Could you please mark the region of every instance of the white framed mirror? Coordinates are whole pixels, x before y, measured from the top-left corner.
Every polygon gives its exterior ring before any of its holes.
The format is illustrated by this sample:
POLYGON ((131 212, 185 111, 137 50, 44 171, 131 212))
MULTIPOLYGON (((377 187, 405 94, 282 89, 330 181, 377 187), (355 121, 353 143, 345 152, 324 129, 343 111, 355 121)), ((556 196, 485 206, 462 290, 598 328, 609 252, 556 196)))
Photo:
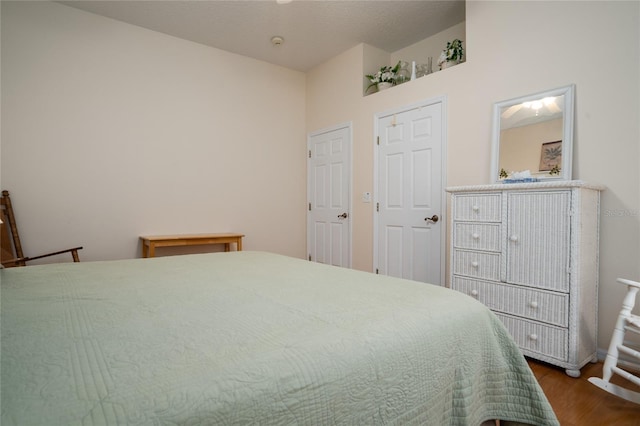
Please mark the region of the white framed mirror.
POLYGON ((575 84, 494 103, 493 113, 493 129, 491 175, 491 182, 498 182, 560 180, 572 180, 572 163, 574 112, 574 100, 575 84))

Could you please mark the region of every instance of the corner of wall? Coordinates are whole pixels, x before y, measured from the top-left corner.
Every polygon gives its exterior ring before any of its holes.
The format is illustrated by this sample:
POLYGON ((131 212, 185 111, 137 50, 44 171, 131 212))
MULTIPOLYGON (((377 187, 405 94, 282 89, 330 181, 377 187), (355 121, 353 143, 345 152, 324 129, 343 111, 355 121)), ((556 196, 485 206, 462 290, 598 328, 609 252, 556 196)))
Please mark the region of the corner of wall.
POLYGON ((374 74, 382 67, 390 64, 391 57, 390 53, 370 45, 366 44, 362 44, 363 49, 362 62, 362 72, 363 80, 362 79, 363 88, 362 93, 365 94, 370 82, 363 76, 374 74))

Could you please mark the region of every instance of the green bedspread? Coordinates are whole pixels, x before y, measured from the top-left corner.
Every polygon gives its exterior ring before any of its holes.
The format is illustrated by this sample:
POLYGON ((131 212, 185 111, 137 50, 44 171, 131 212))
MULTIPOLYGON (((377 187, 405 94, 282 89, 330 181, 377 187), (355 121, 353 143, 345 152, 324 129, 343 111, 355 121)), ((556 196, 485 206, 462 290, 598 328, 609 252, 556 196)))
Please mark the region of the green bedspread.
POLYGON ((257 252, 235 252, 158 258, 34 266, 1 270, 1 425, 101 425, 105 424, 204 425, 476 425, 493 418, 539 425, 557 425, 557 420, 526 362, 501 323, 486 307, 464 295, 442 287, 308 262, 279 255, 257 252))

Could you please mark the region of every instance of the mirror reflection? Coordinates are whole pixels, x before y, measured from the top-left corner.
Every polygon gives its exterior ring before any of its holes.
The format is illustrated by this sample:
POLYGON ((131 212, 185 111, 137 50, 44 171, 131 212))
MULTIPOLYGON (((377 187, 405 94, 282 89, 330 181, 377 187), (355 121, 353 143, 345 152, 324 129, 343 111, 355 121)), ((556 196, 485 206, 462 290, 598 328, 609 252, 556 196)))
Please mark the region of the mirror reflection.
POLYGON ((565 87, 496 103, 494 109, 494 155, 491 173, 493 182, 507 178, 507 181, 522 180, 528 181, 552 179, 571 179, 571 164, 573 113, 572 105, 573 93, 573 86, 565 87))

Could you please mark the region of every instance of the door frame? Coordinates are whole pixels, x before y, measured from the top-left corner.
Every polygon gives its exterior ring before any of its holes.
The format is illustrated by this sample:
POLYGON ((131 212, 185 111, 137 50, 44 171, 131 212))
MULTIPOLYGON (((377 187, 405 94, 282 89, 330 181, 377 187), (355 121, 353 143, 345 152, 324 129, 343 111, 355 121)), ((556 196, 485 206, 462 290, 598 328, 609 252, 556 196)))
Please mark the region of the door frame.
POLYGON ((379 238, 378 229, 379 221, 377 212, 375 207, 379 201, 379 186, 378 182, 379 168, 379 157, 378 153, 377 140, 379 136, 379 129, 378 124, 381 118, 387 117, 395 114, 399 114, 414 109, 428 106, 440 103, 442 108, 441 112, 442 124, 441 169, 442 177, 441 200, 442 210, 440 218, 442 224, 440 236, 441 240, 441 259, 440 263, 441 273, 440 283, 431 283, 446 287, 446 281, 447 239, 446 241, 448 221, 446 184, 447 144, 448 137, 447 130, 447 99, 446 95, 442 95, 411 104, 379 112, 374 115, 374 127, 373 148, 374 152, 373 183, 373 216, 373 271, 375 274, 379 267, 378 261, 379 251, 379 238))
MULTIPOLYGON (((306 143, 307 153, 311 150, 311 139, 316 136, 327 133, 343 129, 347 129, 349 139, 348 143, 349 167, 349 174, 348 185, 349 195, 348 200, 349 220, 347 224, 348 230, 348 248, 347 252, 348 262, 347 268, 352 268, 353 250, 353 213, 353 124, 352 120, 311 132, 307 134, 306 143)), ((311 245, 310 230, 309 211, 307 208, 306 213, 306 238, 307 256, 310 256, 311 250, 311 245)), ((311 202, 310 198, 311 192, 311 177, 310 156, 307 155, 307 203, 311 202)))

